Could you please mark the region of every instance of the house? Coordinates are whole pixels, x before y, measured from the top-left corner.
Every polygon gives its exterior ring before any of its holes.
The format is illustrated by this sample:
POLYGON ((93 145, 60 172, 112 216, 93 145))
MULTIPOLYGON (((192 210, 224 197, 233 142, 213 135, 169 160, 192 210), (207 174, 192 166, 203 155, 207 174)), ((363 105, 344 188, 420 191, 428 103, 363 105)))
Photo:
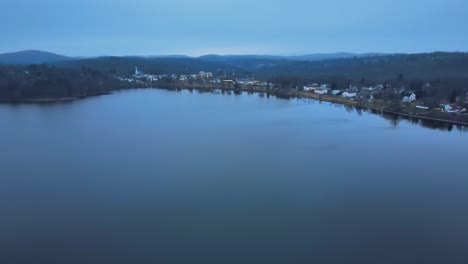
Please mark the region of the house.
POLYGON ((416 96, 413 92, 410 96, 404 96, 402 100, 403 103, 410 103, 416 101, 416 96))
POLYGON ((319 89, 315 89, 314 92, 314 93, 319 94, 321 95, 326 94, 328 93, 328 89, 318 88, 319 89))
POLYGON ((316 89, 320 89, 319 85, 316 83, 314 83, 303 87, 304 91, 314 91, 316 89))
POLYGON ((352 98, 357 96, 357 93, 353 92, 354 93, 350 92, 343 92, 342 95, 343 97, 348 98, 352 98))
POLYGON ((213 77, 213 74, 210 72, 208 72, 200 71, 198 75, 198 77, 202 79, 211 78, 213 77))
POLYGON ((339 95, 341 92, 341 90, 332 90, 332 94, 335 96, 339 95))
POLYGON ((444 112, 460 114, 467 111, 466 109, 460 106, 453 104, 444 104, 446 105, 441 105, 444 112))

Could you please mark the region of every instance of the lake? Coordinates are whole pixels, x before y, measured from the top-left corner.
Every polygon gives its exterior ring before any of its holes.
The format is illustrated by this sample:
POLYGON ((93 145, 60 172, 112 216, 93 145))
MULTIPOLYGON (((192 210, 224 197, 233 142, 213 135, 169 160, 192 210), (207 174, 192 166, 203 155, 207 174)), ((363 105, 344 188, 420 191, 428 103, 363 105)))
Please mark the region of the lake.
POLYGON ((401 120, 343 106, 309 100, 287 100, 250 94, 234 95, 144 89, 127 91, 67 103, 0 105, 0 264, 33 263, 322 263, 468 263, 468 134, 466 128, 444 126, 433 129, 420 122, 401 120))

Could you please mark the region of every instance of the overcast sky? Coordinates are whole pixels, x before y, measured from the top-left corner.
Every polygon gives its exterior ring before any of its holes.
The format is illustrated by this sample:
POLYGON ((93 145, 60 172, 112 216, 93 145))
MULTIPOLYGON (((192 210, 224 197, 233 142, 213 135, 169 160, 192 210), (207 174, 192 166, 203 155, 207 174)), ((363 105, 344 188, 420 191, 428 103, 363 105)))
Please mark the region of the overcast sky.
POLYGON ((284 55, 333 52, 342 51, 363 53, 368 52, 399 52, 468 51, 468 0, 288 0, 284 1, 270 0, 100 0, 2 0, 0 11, 0 53, 30 49, 39 49, 74 56, 184 54, 191 55, 212 54, 280 54, 284 55))

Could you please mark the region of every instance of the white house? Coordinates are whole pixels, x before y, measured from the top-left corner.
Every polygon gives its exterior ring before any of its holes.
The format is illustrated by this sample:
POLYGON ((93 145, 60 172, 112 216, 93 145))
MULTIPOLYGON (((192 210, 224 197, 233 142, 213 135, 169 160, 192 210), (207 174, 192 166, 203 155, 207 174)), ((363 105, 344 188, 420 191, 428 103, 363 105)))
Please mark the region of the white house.
POLYGON ((315 88, 311 86, 304 86, 303 89, 305 91, 313 91, 315 88))
POLYGON ((416 96, 413 92, 410 96, 407 96, 403 97, 402 102, 406 103, 410 103, 416 101, 416 96))
POLYGON ((468 111, 464 108, 456 105, 452 105, 446 104, 447 105, 443 105, 443 109, 445 112, 452 113, 460 114, 460 113, 468 111))
POLYGON ((352 98, 357 96, 357 93, 353 92, 354 93, 348 92, 343 92, 342 95, 343 97, 348 98, 352 98))
POLYGON ((332 94, 335 96, 340 94, 341 92, 341 90, 332 90, 332 94))
POLYGON ((319 88, 321 89, 316 89, 315 88, 314 93, 324 95, 322 94, 326 94, 328 93, 328 89, 327 89, 319 88))
POLYGON ((214 75, 210 72, 208 72, 200 71, 198 75, 199 78, 212 78, 213 76, 214 75))

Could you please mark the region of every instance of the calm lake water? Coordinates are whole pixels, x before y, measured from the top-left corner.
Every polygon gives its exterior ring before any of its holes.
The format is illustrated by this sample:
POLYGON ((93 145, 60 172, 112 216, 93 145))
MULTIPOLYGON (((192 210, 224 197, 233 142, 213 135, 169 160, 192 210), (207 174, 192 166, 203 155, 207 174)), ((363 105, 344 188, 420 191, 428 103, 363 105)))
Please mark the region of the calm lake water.
POLYGON ((33 105, 0 105, 0 264, 33 263, 274 263, 468 263, 468 134, 465 129, 454 127, 432 129, 407 121, 390 120, 374 114, 316 101, 268 98, 257 95, 228 95, 148 89, 127 91, 68 103, 33 105))

